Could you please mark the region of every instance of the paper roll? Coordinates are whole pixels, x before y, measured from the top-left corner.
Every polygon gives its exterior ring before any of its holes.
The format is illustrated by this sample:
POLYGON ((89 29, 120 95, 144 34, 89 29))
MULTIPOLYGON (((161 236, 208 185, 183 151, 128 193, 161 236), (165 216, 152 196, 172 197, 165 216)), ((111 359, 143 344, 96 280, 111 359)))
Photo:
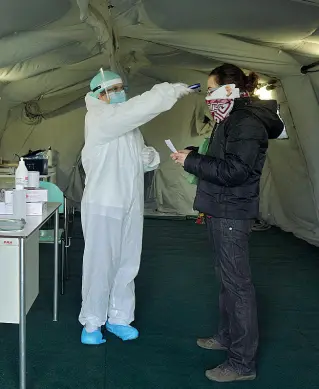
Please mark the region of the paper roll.
POLYGON ((28 187, 31 188, 39 188, 40 175, 39 172, 35 171, 29 171, 28 174, 28 187))

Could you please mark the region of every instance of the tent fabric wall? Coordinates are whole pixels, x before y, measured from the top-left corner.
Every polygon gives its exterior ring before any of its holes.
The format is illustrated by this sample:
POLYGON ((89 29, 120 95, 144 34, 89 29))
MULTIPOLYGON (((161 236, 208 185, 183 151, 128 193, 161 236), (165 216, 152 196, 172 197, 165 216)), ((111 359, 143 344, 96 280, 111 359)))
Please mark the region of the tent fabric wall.
POLYGON ((196 187, 188 183, 186 179, 187 175, 180 166, 173 163, 170 157, 171 152, 163 141, 170 138, 177 149, 182 149, 191 145, 198 146, 204 140, 204 136, 211 132, 211 128, 203 122, 205 113, 209 115, 204 108, 203 96, 193 95, 182 100, 170 111, 156 118, 142 128, 145 140, 148 144, 152 144, 159 152, 161 157, 161 164, 155 176, 156 182, 156 193, 158 201, 158 210, 161 212, 167 212, 188 215, 194 214, 193 207, 193 203, 196 187))
MULTIPOLYGON (((275 94, 281 106, 281 114, 286 125, 289 139, 271 141, 262 179, 260 213, 266 220, 314 244, 319 245, 319 217, 318 212, 319 196, 317 139, 318 115, 319 77, 317 73, 301 74, 300 66, 318 60, 319 35, 318 31, 319 1, 308 2, 300 0, 267 1, 200 0, 196 1, 196 10, 183 1, 127 0, 102 1, 98 0, 77 0, 55 1, 53 10, 50 0, 42 0, 40 10, 35 1, 11 0, 0 15, 0 48, 3 55, 0 61, 0 156, 7 159, 32 149, 50 146, 59 151, 58 184, 78 204, 82 193, 82 184, 79 172, 79 156, 83 143, 84 97, 88 89, 88 83, 101 66, 118 71, 129 86, 130 97, 143 92, 158 82, 200 82, 205 86, 207 75, 212 68, 225 61, 234 63, 244 69, 257 71, 265 82, 274 77, 279 81, 275 94), (39 114, 33 123, 24 120, 25 103, 39 114)), ((184 215, 193 213, 192 204, 196 187, 187 183, 183 170, 171 161, 164 140, 170 138, 177 148, 200 144, 211 130, 211 123, 205 125, 204 118, 207 113, 203 93, 185 98, 172 109, 141 128, 147 143, 157 148, 161 155, 162 163, 155 175, 155 188, 158 211, 184 215)))
MULTIPOLYGON (((22 155, 28 152, 29 149, 35 150, 51 146, 53 149, 58 151, 58 157, 59 163, 57 171, 57 181, 62 190, 65 190, 69 183, 69 178, 75 164, 78 155, 83 146, 84 140, 84 131, 83 126, 85 109, 81 108, 60 116, 47 120, 42 121, 39 125, 33 126, 29 126, 25 124, 20 120, 22 107, 15 109, 11 117, 11 121, 3 135, 2 140, 1 156, 6 160, 16 160, 15 154, 22 155)), ((82 192, 82 188, 77 188, 77 193, 82 192)))

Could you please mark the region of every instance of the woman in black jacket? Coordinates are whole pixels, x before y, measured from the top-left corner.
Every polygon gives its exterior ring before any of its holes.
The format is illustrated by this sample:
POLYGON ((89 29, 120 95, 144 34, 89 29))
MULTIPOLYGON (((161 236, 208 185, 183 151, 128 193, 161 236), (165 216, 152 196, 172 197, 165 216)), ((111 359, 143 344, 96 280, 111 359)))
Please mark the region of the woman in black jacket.
POLYGON ((255 292, 251 277, 249 258, 249 238, 253 221, 259 214, 259 192, 260 180, 268 146, 268 140, 277 138, 283 130, 284 126, 277 113, 277 102, 273 100, 263 101, 251 96, 258 84, 258 76, 251 72, 247 77, 240 68, 230 64, 225 64, 211 71, 208 80, 208 89, 206 101, 216 125, 206 155, 200 155, 195 147, 172 154, 173 160, 183 166, 185 170, 198 178, 198 186, 194 205, 194 209, 206 214, 208 230, 215 252, 216 266, 221 283, 219 302, 220 308, 220 322, 218 334, 210 338, 199 339, 197 343, 200 347, 212 350, 228 350, 227 362, 205 373, 210 380, 221 382, 229 382, 255 379, 256 375, 255 361, 258 344, 258 328, 255 292))

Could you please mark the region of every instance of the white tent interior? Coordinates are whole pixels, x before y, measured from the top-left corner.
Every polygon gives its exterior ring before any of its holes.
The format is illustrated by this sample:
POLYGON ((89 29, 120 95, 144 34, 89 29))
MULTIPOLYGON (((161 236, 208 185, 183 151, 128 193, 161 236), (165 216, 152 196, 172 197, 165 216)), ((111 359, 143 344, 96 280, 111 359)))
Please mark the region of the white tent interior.
MULTIPOLYGON (((59 152, 57 184, 76 202, 81 200, 82 186, 77 164, 83 142, 85 106, 84 97, 88 90, 88 83, 101 67, 119 72, 128 83, 130 96, 138 94, 163 81, 205 84, 209 70, 223 62, 231 62, 247 70, 253 70, 259 73, 264 83, 274 78, 278 80, 276 88, 270 92, 280 102, 280 112, 286 126, 288 138, 271 141, 262 181, 261 214, 264 219, 314 244, 319 245, 319 155, 316 148, 319 143, 319 112, 318 108, 319 76, 315 67, 306 74, 302 74, 301 67, 319 60, 319 0, 254 0, 199 0, 195 1, 141 0, 41 0, 12 0, 2 2, 0 16, 0 141, 0 156, 5 160, 13 160, 15 154, 21 155, 28 151, 50 146, 59 152)), ((206 110, 203 93, 185 98, 169 111, 141 128, 147 143, 157 148, 161 155, 162 163, 155 176, 155 192, 158 211, 190 215, 196 187, 187 183, 182 170, 171 161, 164 140, 170 138, 177 148, 199 144, 211 128, 211 123, 205 124, 206 110)))

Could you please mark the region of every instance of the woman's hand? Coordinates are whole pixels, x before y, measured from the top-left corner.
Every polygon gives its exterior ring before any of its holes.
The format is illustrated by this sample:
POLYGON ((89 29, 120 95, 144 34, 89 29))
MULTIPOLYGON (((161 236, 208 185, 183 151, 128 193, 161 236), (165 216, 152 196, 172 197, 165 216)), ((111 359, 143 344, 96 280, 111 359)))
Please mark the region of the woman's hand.
POLYGON ((186 159, 188 155, 191 151, 192 150, 182 150, 175 153, 171 154, 171 158, 177 163, 183 166, 184 166, 185 159, 186 159))

